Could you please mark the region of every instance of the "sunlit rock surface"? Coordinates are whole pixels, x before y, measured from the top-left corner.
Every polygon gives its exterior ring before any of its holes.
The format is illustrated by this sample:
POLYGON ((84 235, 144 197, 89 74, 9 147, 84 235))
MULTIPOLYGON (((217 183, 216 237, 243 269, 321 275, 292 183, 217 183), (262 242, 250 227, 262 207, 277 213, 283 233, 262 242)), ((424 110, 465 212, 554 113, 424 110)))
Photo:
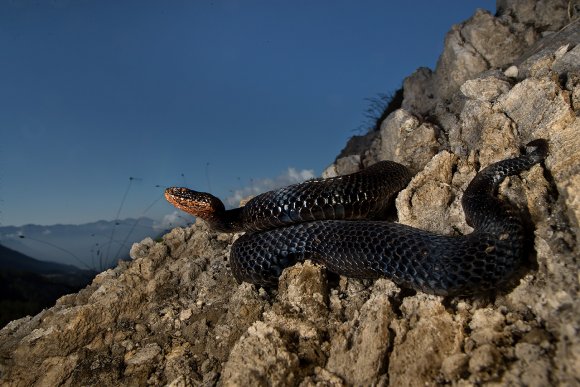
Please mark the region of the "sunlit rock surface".
POLYGON ((379 160, 392 159, 409 165, 417 174, 395 202, 400 222, 444 234, 470 233, 460 203, 462 192, 480 167, 519 153, 520 146, 537 137, 550 141, 550 154, 545 163, 506 180, 499 193, 523 210, 532 225, 533 250, 519 280, 495 295, 475 298, 443 298, 401 289, 388 280, 362 281, 338 277, 307 261, 283 272, 278 290, 268 291, 234 281, 228 265, 229 249, 236 236, 213 233, 201 221, 188 229, 174 229, 159 242, 147 239, 131 248, 132 261, 103 273, 81 292, 61 298, 56 306, 35 316, 14 321, 0 331, 0 382, 7 385, 257 385, 462 385, 577 385, 580 381, 580 323, 578 223, 580 218, 580 100, 579 21, 568 24, 567 1, 498 1, 499 17, 479 10, 471 19, 452 28, 435 72, 420 69, 405 81, 403 108, 386 117, 379 131, 359 142, 357 154, 346 154, 325 172, 330 176, 353 171, 379 160))

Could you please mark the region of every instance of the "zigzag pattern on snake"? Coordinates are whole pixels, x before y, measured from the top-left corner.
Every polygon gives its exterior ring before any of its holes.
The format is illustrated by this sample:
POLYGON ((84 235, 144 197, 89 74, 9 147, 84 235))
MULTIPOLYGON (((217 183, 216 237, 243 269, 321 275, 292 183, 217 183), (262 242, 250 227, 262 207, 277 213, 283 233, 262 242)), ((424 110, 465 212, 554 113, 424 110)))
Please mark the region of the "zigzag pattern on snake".
POLYGON ((224 232, 249 231, 233 243, 230 259, 231 270, 237 280, 268 286, 275 285, 283 270, 296 262, 308 259, 325 265, 329 271, 350 277, 363 278, 388 277, 399 285, 438 295, 464 295, 482 292, 501 286, 521 264, 525 235, 521 217, 517 210, 494 195, 500 183, 508 176, 517 174, 544 160, 549 149, 546 140, 538 139, 526 145, 526 153, 518 157, 497 162, 481 170, 469 184, 463 195, 462 204, 468 224, 475 229, 471 234, 456 236, 444 236, 397 223, 381 221, 393 197, 409 183, 411 176, 405 167, 395 162, 383 161, 354 174, 327 179, 313 180, 264 193, 252 199, 243 207, 226 211, 222 202, 211 194, 173 187, 165 191, 165 198, 175 206, 191 214, 205 219, 213 229, 224 232))

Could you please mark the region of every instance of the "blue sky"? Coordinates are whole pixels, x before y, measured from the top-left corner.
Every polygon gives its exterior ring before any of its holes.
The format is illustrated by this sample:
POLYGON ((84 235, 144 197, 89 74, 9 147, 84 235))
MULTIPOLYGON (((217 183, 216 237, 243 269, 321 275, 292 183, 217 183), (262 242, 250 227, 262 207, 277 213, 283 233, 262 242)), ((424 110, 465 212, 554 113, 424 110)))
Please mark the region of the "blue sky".
POLYGON ((376 1, 91 1, 2 1, 0 10, 0 225, 79 223, 115 218, 125 193, 126 198, 119 217, 146 215, 156 219, 174 211, 161 197, 164 186, 180 185, 211 192, 224 199, 245 187, 263 184, 263 179, 283 179, 291 167, 299 174, 311 169, 317 176, 333 159, 365 120, 366 98, 395 91, 418 66, 434 67, 450 25, 466 20, 480 7, 495 12, 494 1, 428 1, 398 2, 376 1))

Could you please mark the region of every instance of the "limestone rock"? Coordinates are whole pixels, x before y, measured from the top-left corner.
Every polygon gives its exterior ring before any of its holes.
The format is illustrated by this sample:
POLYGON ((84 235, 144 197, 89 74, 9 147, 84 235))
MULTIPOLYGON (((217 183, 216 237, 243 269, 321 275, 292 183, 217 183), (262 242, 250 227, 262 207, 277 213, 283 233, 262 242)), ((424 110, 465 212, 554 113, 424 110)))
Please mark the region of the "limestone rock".
POLYGON ((421 67, 403 81, 403 97, 402 108, 407 111, 413 114, 422 116, 426 115, 434 108, 436 100, 435 97, 435 91, 433 88, 433 73, 429 68, 421 67))
POLYGON ((390 324, 396 318, 387 292, 382 287, 376 287, 370 297, 363 305, 358 316, 340 326, 339 331, 331 340, 331 346, 326 368, 330 371, 339 376, 347 383, 353 385, 369 385, 379 379, 387 370, 385 366, 389 348, 392 344, 393 335, 390 330, 390 324))
POLYGON ((222 380, 223 385, 228 386, 255 385, 291 385, 296 383, 294 371, 299 365, 298 356, 290 351, 282 337, 275 329, 258 320, 237 343, 231 350, 229 361, 224 365, 222 380))
POLYGON ((502 94, 510 90, 511 86, 509 82, 502 79, 498 72, 492 76, 479 77, 467 81, 461 85, 460 90, 467 98, 477 100, 483 102, 492 102, 498 98, 502 94))
POLYGON ((464 189, 479 169, 501 159, 518 155, 526 142, 539 137, 549 140, 550 152, 546 162, 503 182, 498 193, 522 211, 530 229, 528 260, 513 283, 491 295, 467 298, 442 298, 400 288, 388 279, 357 280, 328 273, 325 268, 307 261, 284 270, 277 289, 263 289, 233 280, 228 263, 229 248, 237 236, 212 233, 202 221, 187 228, 175 228, 158 242, 148 239, 130 248, 132 260, 98 275, 87 289, 61 298, 53 308, 10 323, 0 331, 0 384, 18 386, 41 385, 295 385, 306 386, 349 385, 530 385, 578 385, 580 381, 580 276, 579 272, 580 166, 580 117, 579 22, 563 17, 563 1, 499 0, 497 18, 479 10, 470 20, 452 28, 435 72, 420 68, 405 81, 403 107, 386 117, 379 131, 356 139, 326 172, 327 176, 349 173, 379 160, 390 159, 406 164, 417 174, 396 199, 398 222, 451 236, 470 233, 460 204, 464 189))
POLYGON ((322 176, 324 178, 329 178, 352 173, 359 171, 361 168, 361 155, 351 155, 344 157, 338 158, 336 161, 323 171, 322 176))
POLYGON ((500 0, 496 2, 499 13, 512 14, 520 23, 533 24, 538 30, 542 31, 546 30, 551 31, 556 31, 564 27, 569 19, 569 7, 575 1, 561 0, 557 1, 545 0, 534 1, 518 0, 500 0))
POLYGON ((440 380, 444 360, 451 356, 461 354, 461 347, 464 340, 464 322, 448 312, 437 297, 422 295, 405 299, 401 307, 403 318, 396 320, 393 325, 395 336, 394 348, 389 360, 389 380, 392 385, 425 385, 440 380))
POLYGON ((479 9, 473 17, 466 22, 453 27, 446 37, 444 50, 438 61, 435 73, 435 88, 437 97, 444 99, 450 98, 464 82, 491 68, 504 66, 516 60, 536 38, 530 35, 528 28, 521 31, 502 18, 496 18, 485 11, 479 9))
POLYGON ((368 166, 382 160, 392 160, 406 165, 412 172, 416 172, 422 169, 429 160, 436 154, 440 147, 438 140, 439 136, 439 130, 438 126, 428 122, 422 122, 416 117, 403 109, 399 109, 392 113, 383 121, 379 134, 375 139, 365 157, 363 163, 368 166))

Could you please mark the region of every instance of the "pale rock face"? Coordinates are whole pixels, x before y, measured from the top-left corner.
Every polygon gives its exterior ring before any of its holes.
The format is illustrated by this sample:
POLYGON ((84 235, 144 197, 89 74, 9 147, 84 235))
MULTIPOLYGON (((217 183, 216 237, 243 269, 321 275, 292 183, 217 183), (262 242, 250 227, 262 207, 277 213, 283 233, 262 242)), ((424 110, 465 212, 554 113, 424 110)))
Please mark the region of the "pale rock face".
POLYGON ((509 19, 503 18, 497 18, 482 10, 478 10, 472 18, 465 22, 454 26, 447 35, 444 50, 438 61, 434 76, 434 88, 436 96, 441 100, 449 99, 464 82, 491 68, 503 67, 514 62, 535 40, 535 36, 530 32, 530 28, 525 28, 521 25, 516 28, 511 24, 509 19))
POLYGON ((462 193, 479 168, 520 153, 520 147, 535 138, 547 138, 551 150, 544 167, 539 165, 502 183, 499 194, 523 210, 531 230, 529 261, 513 284, 492 297, 444 298, 401 289, 387 279, 361 281, 336 276, 307 261, 284 271, 277 292, 235 282, 228 266, 229 249, 236 236, 211 232, 202 221, 190 227, 174 229, 159 242, 148 239, 130 249, 133 260, 97 276, 88 288, 60 299, 56 306, 35 316, 14 321, 0 331, 0 382, 4 385, 295 385, 307 386, 322 385, 577 385, 580 381, 580 277, 578 272, 580 201, 580 88, 578 20, 558 33, 540 37, 567 24, 562 1, 498 1, 504 12, 497 18, 482 11, 450 31, 436 71, 420 69, 405 80, 404 105, 385 119, 379 131, 366 136, 326 171, 327 176, 350 173, 384 158, 405 163, 417 174, 397 197, 398 222, 449 235, 469 233, 461 205, 462 193))
POLYGON ((438 140, 439 134, 439 126, 428 122, 421 122, 419 119, 402 108, 390 114, 383 122, 378 135, 367 152, 365 152, 364 164, 367 166, 383 160, 391 160, 404 164, 414 173, 422 169, 429 160, 436 154, 440 147, 438 140))
POLYGON ((528 1, 524 0, 499 0, 496 4, 497 9, 503 13, 512 15, 520 23, 527 24, 531 24, 540 31, 556 31, 562 28, 568 23, 571 16, 574 16, 574 9, 570 8, 575 3, 574 1, 562 0, 557 1, 551 0, 528 1))
POLYGON ((434 107, 436 102, 435 95, 435 91, 433 88, 433 73, 431 69, 423 67, 421 67, 403 81, 403 97, 402 108, 407 111, 420 115, 427 115, 434 107))

